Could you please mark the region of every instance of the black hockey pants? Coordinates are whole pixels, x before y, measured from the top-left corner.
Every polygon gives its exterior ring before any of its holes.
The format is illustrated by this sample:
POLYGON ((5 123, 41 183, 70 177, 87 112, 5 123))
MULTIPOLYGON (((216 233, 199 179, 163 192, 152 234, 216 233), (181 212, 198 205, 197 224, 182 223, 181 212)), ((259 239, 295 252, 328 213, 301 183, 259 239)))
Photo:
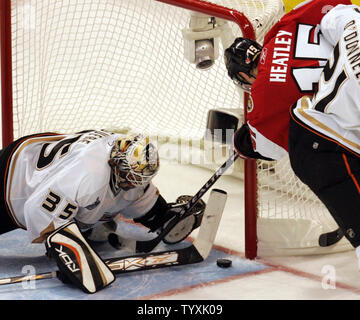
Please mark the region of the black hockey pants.
POLYGON ((1 183, 0 188, 0 234, 11 231, 18 228, 18 227, 11 217, 5 199, 6 199, 5 195, 6 189, 6 181, 8 164, 8 160, 12 153, 13 148, 15 143, 13 143, 0 151, 0 179, 1 183))
POLYGON ((360 245, 360 155, 346 149, 334 141, 316 132, 297 120, 291 119, 290 122, 289 145, 289 153, 291 165, 296 175, 314 192, 327 208, 354 248, 360 245))
POLYGON ((10 161, 14 151, 18 148, 20 144, 30 137, 35 137, 38 135, 36 134, 25 136, 20 138, 10 144, 5 148, 0 151, 0 183, 1 181, 0 190, 0 234, 11 231, 15 229, 20 228, 13 219, 11 215, 10 210, 6 201, 7 176, 12 173, 8 172, 10 161))

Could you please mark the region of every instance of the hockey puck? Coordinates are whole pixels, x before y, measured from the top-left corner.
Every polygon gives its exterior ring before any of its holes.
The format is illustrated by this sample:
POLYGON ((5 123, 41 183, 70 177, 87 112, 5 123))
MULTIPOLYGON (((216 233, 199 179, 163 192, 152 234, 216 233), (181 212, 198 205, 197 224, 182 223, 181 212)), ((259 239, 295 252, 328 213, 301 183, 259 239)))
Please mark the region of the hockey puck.
POLYGON ((229 259, 220 258, 222 259, 217 259, 217 266, 218 266, 222 268, 227 268, 231 267, 232 263, 233 262, 229 259))

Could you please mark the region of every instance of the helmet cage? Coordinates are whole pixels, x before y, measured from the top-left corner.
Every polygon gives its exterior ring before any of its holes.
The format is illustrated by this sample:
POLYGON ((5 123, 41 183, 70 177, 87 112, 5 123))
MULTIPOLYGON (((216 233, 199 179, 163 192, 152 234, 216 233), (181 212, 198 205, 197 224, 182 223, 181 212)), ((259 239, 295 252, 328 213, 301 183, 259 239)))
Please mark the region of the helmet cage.
POLYGON ((132 139, 125 137, 116 141, 111 153, 109 162, 113 170, 114 184, 115 187, 126 188, 146 186, 156 174, 159 168, 159 157, 156 148, 142 136, 139 135, 132 139))

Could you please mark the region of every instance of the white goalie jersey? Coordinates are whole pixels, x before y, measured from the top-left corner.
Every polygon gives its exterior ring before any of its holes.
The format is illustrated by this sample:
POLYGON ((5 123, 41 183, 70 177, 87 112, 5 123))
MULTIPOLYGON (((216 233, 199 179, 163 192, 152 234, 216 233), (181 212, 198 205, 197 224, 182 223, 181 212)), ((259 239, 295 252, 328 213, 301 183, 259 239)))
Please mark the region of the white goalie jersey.
POLYGON ((323 19, 321 23, 321 31, 324 36, 334 47, 333 54, 323 72, 319 81, 319 89, 314 98, 304 97, 298 101, 296 107, 293 111, 296 118, 318 132, 330 138, 349 150, 353 151, 360 155, 360 36, 360 8, 355 5, 338 5, 327 14, 323 19))
POLYGON ((127 218, 137 218, 149 211, 155 203, 158 197, 158 192, 155 186, 151 183, 146 187, 138 187, 115 194, 110 185, 111 168, 108 163, 110 152, 115 140, 122 135, 101 131, 89 131, 72 135, 46 134, 33 135, 19 140, 9 159, 6 180, 6 202, 11 215, 19 227, 26 229, 32 242, 42 242, 48 232, 58 228, 72 219, 76 219, 81 227, 92 227, 100 222, 111 220, 119 214, 127 218))

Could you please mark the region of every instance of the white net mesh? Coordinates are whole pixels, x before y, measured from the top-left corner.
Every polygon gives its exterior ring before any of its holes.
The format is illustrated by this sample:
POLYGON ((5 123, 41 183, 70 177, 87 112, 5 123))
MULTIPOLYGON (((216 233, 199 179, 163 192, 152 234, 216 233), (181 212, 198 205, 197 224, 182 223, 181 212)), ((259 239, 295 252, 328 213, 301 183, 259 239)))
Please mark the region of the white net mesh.
POLYGON ((274 162, 258 161, 258 208, 259 212, 258 227, 258 245, 259 249, 258 254, 263 256, 270 255, 290 255, 321 254, 347 250, 352 248, 346 239, 341 240, 337 245, 323 248, 319 247, 318 242, 319 236, 323 233, 335 230, 338 227, 326 208, 321 202, 295 175, 290 166, 288 156, 281 160, 274 162))
MULTIPOLYGON (((133 130, 160 136, 197 140, 202 138, 205 130, 208 109, 229 108, 237 109, 241 107, 243 99, 227 75, 222 54, 225 47, 241 34, 239 26, 227 21, 227 32, 223 33, 219 42, 219 56, 212 68, 206 71, 200 71, 184 57, 184 41, 181 30, 189 27, 191 11, 152 0, 12 0, 12 26, 14 139, 27 134, 46 131, 72 132, 87 129, 100 129, 133 130)), ((293 235, 292 226, 287 230, 285 224, 305 217, 317 225, 325 226, 330 219, 326 213, 326 224, 322 220, 324 210, 316 199, 308 200, 313 196, 294 176, 290 179, 287 175, 293 175, 288 163, 279 162, 275 165, 259 162, 260 167, 259 174, 260 187, 259 196, 259 240, 270 246, 275 234, 272 230, 281 229, 280 233, 293 235)), ((219 0, 210 2, 244 12, 254 26, 258 42, 262 42, 264 35, 283 14, 283 3, 279 0, 219 0)), ((212 166, 223 162, 223 157, 212 166)))
MULTIPOLYGON (((57 1, 41 0, 13 0, 12 5, 14 104, 14 116, 15 138, 36 131, 71 131, 92 128, 140 128, 149 132, 175 136, 202 137, 208 109, 219 107, 239 108, 241 98, 228 78, 221 55, 209 71, 200 72, 184 58, 184 46, 181 30, 189 25, 190 11, 151 0, 72 0, 57 1)), ((226 0, 215 2, 221 5, 229 5, 242 10, 255 19, 253 24, 271 23, 266 14, 267 1, 233 1, 226 0)), ((230 28, 234 33, 230 38, 241 34, 238 26, 232 23, 230 28)), ((259 37, 264 33, 264 28, 257 28, 259 37)), ((275 6, 269 13, 280 9, 275 6)))

